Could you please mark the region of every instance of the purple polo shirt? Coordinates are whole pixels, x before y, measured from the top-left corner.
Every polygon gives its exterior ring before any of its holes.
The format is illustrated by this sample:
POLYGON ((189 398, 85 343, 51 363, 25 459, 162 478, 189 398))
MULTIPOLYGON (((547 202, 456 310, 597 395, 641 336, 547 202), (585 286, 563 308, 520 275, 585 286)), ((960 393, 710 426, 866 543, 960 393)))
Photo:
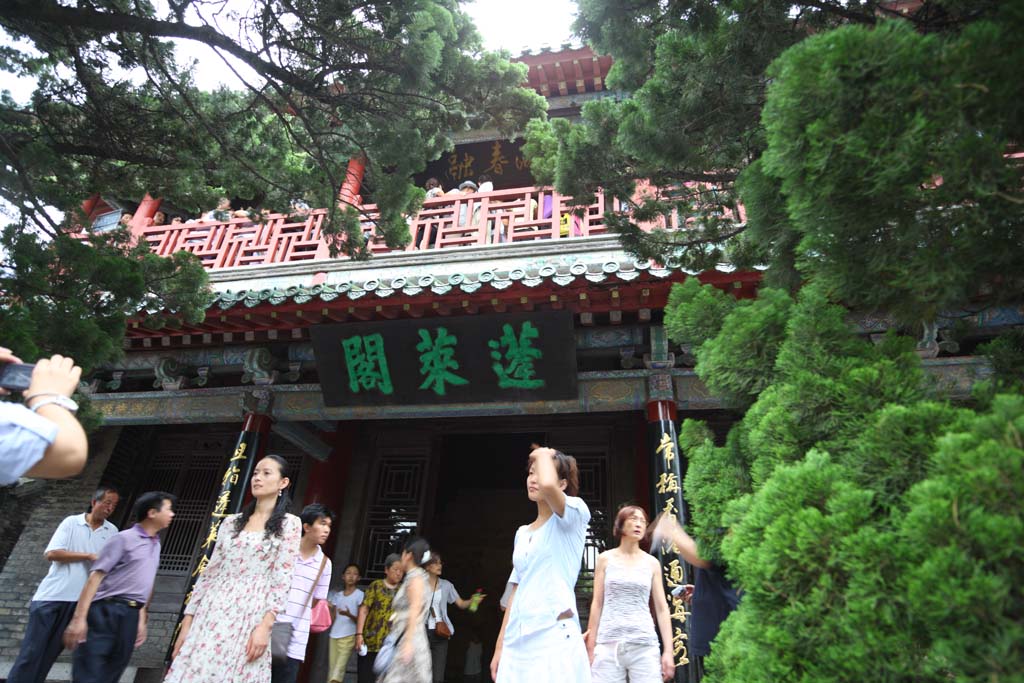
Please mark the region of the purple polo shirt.
POLYGON ((129 529, 119 532, 104 545, 97 560, 92 564, 91 571, 104 571, 105 575, 95 596, 94 601, 110 598, 119 598, 146 603, 151 594, 159 563, 160 551, 160 542, 158 536, 150 536, 137 524, 129 529))

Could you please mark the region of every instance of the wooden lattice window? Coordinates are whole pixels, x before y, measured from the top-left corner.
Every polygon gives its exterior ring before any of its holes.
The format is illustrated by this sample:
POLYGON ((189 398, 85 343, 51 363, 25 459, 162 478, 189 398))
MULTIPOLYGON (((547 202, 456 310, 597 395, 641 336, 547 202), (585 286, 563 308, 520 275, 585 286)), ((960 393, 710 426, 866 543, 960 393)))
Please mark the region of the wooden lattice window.
POLYGON ((359 554, 365 577, 369 579, 383 578, 384 560, 388 554, 397 551, 403 537, 416 532, 423 518, 430 461, 429 450, 425 448, 418 452, 390 452, 383 450, 377 459, 372 488, 369 492, 364 533, 359 554))
POLYGON ((150 444, 152 449, 146 467, 133 491, 130 509, 139 494, 153 490, 167 491, 177 496, 174 522, 163 535, 159 572, 167 576, 185 576, 190 572, 201 535, 204 531, 219 483, 222 470, 238 436, 237 426, 212 425, 203 427, 195 425, 185 432, 178 427, 157 429, 150 444))

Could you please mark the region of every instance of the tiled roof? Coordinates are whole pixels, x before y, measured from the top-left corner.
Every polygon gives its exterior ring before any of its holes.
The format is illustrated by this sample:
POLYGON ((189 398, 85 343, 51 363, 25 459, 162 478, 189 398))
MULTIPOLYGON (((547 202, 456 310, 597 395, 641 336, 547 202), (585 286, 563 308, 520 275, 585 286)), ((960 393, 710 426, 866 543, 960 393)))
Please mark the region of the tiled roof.
POLYGON ((518 282, 529 288, 547 283, 566 288, 579 280, 594 283, 618 280, 624 282, 633 281, 645 273, 651 278, 664 279, 681 270, 659 266, 649 261, 609 261, 604 263, 592 264, 577 262, 567 265, 546 265, 539 268, 517 268, 505 271, 485 270, 475 274, 454 273, 441 275, 422 275, 414 278, 398 277, 319 285, 217 292, 210 306, 225 310, 240 304, 250 308, 266 303, 278 305, 288 302, 302 304, 317 298, 323 301, 330 301, 343 297, 353 300, 368 296, 383 298, 402 295, 414 296, 426 293, 441 295, 457 292, 469 294, 489 290, 503 290, 518 282))

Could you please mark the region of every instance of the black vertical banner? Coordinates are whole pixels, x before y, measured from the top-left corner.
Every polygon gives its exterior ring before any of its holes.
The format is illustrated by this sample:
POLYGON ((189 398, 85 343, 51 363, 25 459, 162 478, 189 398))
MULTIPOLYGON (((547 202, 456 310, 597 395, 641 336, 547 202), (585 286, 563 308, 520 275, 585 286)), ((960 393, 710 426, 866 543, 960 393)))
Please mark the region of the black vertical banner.
MULTIPOLYGON (((666 402, 660 401, 649 406, 648 442, 651 460, 652 486, 651 491, 652 515, 664 514, 674 516, 684 528, 688 520, 682 490, 684 472, 679 453, 676 426, 666 402)), ((663 582, 668 601, 671 621, 673 654, 676 665, 676 681, 694 683, 698 680, 697 672, 698 668, 689 657, 689 612, 683 598, 683 586, 694 583, 692 567, 680 558, 677 548, 672 543, 664 543, 659 547, 650 549, 656 554, 662 567, 663 582)))
POLYGON ((184 601, 180 610, 165 659, 165 665, 169 666, 174 646, 178 636, 185 608, 189 603, 196 582, 208 565, 214 549, 219 528, 224 518, 241 510, 246 492, 246 488, 252 475, 258 455, 262 433, 260 428, 263 422, 268 420, 267 416, 248 413, 244 425, 222 477, 222 481, 208 525, 208 531, 202 542, 200 556, 189 578, 184 601))

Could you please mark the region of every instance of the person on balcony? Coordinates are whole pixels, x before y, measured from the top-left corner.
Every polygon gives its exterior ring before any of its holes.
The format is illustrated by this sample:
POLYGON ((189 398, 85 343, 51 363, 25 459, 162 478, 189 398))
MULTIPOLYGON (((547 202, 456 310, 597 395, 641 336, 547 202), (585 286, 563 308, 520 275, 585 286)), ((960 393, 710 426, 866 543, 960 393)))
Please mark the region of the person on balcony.
POLYGON ((155 227, 158 226, 162 226, 167 223, 167 219, 166 214, 162 211, 157 211, 152 218, 150 225, 155 227))
POLYGON ((443 195, 444 191, 440 183, 436 177, 431 177, 425 182, 426 195, 426 199, 432 199, 443 195))
MULTIPOLYGON (((467 195, 477 193, 477 184, 470 180, 468 180, 461 183, 458 188, 458 193, 462 195, 467 195)), ((466 224, 468 213, 467 206, 471 204, 471 202, 465 202, 460 205, 460 213, 458 225, 462 226, 466 224)), ((478 216, 475 212, 472 220, 475 224, 478 216)))
POLYGON ((485 192, 490 192, 494 191, 494 185, 489 175, 483 173, 478 179, 478 184, 477 191, 482 193, 485 192))
POLYGON ((123 212, 119 220, 121 226, 126 227, 130 227, 133 219, 133 214, 130 212, 123 212))
POLYGON ((220 197, 216 208, 206 213, 202 216, 202 220, 220 222, 228 221, 232 218, 245 218, 249 217, 249 212, 243 209, 232 211, 231 206, 231 200, 226 197, 220 197))

